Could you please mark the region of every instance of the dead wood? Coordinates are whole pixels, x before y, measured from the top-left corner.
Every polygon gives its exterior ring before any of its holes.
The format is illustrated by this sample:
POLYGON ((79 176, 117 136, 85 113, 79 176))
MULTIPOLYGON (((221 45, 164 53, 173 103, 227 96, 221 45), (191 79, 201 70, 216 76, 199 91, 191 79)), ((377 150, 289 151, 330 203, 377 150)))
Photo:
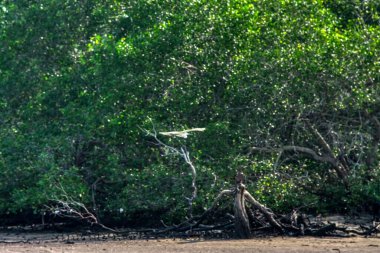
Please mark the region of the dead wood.
POLYGON ((255 199, 247 190, 243 182, 245 177, 240 171, 236 177, 236 185, 234 189, 223 190, 218 194, 209 208, 199 216, 193 216, 177 225, 168 226, 162 221, 164 229, 124 230, 119 230, 107 227, 100 222, 95 214, 94 214, 83 204, 75 201, 67 195, 65 200, 55 200, 56 205, 50 208, 50 211, 59 216, 81 220, 97 226, 114 234, 129 236, 134 233, 142 234, 147 238, 154 238, 170 236, 193 235, 197 235, 201 232, 214 233, 218 234, 225 233, 229 235, 233 228, 237 238, 244 239, 251 238, 253 234, 262 233, 266 233, 271 234, 280 232, 282 234, 294 236, 304 235, 319 236, 332 235, 341 236, 342 234, 368 236, 375 234, 380 233, 380 224, 374 222, 372 226, 350 227, 346 227, 331 223, 325 224, 321 222, 311 222, 306 215, 299 212, 299 208, 293 210, 289 215, 277 215, 270 209, 255 199), (222 199, 224 196, 234 196, 233 205, 234 215, 226 214, 219 217, 219 220, 213 224, 208 224, 204 222, 216 219, 208 219, 215 214, 222 199), (224 220, 220 219, 224 215, 224 220))
POLYGON ((239 183, 237 187, 235 197, 234 204, 235 226, 235 232, 237 237, 243 239, 247 239, 251 237, 251 233, 250 228, 248 216, 246 212, 245 201, 245 186, 241 183, 239 183))
POLYGON ((275 228, 279 229, 281 232, 285 232, 283 228, 278 221, 274 218, 274 214, 270 210, 260 203, 247 191, 245 191, 244 195, 247 200, 248 201, 256 208, 262 212, 270 224, 271 225, 275 228))

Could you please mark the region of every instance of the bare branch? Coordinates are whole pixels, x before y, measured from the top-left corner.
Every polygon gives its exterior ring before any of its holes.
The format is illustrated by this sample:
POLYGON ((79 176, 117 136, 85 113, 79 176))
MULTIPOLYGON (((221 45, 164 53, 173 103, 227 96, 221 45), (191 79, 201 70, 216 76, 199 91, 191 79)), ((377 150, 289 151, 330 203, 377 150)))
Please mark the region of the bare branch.
MULTIPOLYGON (((197 174, 196 169, 190 158, 190 154, 187 150, 186 147, 176 148, 167 144, 160 140, 157 136, 158 134, 152 121, 153 133, 145 129, 140 129, 144 131, 147 135, 153 137, 158 144, 160 146, 167 150, 171 154, 177 155, 183 158, 187 165, 189 166, 192 177, 192 184, 191 182, 192 193, 191 197, 186 198, 189 203, 189 213, 192 217, 192 205, 194 200, 197 196, 197 191, 196 180, 197 174)), ((159 132, 159 134, 167 136, 186 138, 189 132, 199 131, 203 132, 206 128, 193 128, 187 130, 181 131, 163 132, 159 132)))
POLYGON ((328 163, 334 166, 337 166, 337 160, 329 156, 325 156, 318 155, 315 151, 311 149, 306 147, 296 146, 283 146, 280 148, 266 148, 254 147, 250 148, 251 153, 252 152, 256 151, 270 153, 277 152, 281 153, 285 151, 292 151, 297 153, 297 152, 305 154, 317 161, 328 163))
POLYGON ((194 226, 195 227, 199 225, 215 208, 216 210, 217 205, 222 197, 226 195, 231 195, 235 192, 232 190, 222 190, 215 199, 212 204, 202 215, 194 226))
POLYGON ((105 229, 113 232, 117 232, 117 230, 108 227, 101 223, 95 214, 90 211, 84 204, 75 200, 69 195, 67 193, 60 183, 59 190, 62 192, 61 197, 56 197, 50 200, 56 204, 52 206, 46 206, 49 211, 55 215, 61 217, 79 220, 87 222, 93 225, 97 225, 105 229))
POLYGON ((332 157, 335 157, 332 150, 330 146, 326 141, 324 138, 316 128, 308 121, 306 121, 306 125, 311 129, 313 133, 317 138, 317 139, 325 153, 326 153, 332 157))
POLYGON ((270 224, 274 227, 280 230, 280 231, 284 231, 282 226, 275 220, 274 215, 271 211, 256 200, 249 192, 245 190, 244 192, 244 196, 247 201, 249 202, 256 208, 261 212, 262 212, 270 224))
POLYGON ((375 168, 376 166, 377 157, 378 149, 380 141, 380 123, 379 119, 375 116, 374 115, 371 119, 371 122, 373 126, 372 142, 369 149, 367 156, 366 162, 368 167, 371 168, 375 168))

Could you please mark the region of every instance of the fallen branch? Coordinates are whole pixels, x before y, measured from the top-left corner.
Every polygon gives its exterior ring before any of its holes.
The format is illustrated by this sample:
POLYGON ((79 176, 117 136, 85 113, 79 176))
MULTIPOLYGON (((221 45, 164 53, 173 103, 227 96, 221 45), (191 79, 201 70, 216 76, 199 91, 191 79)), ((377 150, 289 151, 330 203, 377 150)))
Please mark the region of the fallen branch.
POLYGON ((117 232, 117 230, 106 226, 100 222, 97 216, 93 213, 82 203, 73 199, 65 190, 61 184, 58 188, 61 192, 61 197, 59 198, 57 197, 50 200, 55 204, 51 206, 46 206, 47 210, 53 214, 57 216, 66 218, 79 220, 87 222, 92 225, 96 225, 108 231, 117 232))
POLYGON ((283 228, 278 221, 274 218, 274 214, 270 211, 264 206, 260 203, 247 191, 246 192, 245 190, 244 195, 248 202, 249 202, 256 208, 261 212, 263 213, 266 218, 267 218, 269 223, 274 227, 281 231, 281 232, 285 232, 283 228))

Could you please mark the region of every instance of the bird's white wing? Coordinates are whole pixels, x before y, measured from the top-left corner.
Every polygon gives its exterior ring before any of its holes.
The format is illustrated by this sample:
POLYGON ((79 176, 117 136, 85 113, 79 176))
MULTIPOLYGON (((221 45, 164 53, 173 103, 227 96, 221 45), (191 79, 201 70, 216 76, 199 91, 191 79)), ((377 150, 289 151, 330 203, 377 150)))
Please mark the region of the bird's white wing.
POLYGON ((188 129, 181 132, 192 132, 196 131, 201 132, 206 130, 206 128, 191 128, 193 129, 188 129))
POLYGON ((174 131, 170 132, 159 132, 161 135, 170 136, 185 138, 187 138, 188 133, 184 132, 174 131))
POLYGON ((206 130, 206 128, 191 128, 193 129, 189 129, 181 131, 162 132, 158 132, 162 135, 168 136, 172 136, 184 138, 188 138, 187 137, 190 131, 191 132, 197 131, 200 132, 206 130))

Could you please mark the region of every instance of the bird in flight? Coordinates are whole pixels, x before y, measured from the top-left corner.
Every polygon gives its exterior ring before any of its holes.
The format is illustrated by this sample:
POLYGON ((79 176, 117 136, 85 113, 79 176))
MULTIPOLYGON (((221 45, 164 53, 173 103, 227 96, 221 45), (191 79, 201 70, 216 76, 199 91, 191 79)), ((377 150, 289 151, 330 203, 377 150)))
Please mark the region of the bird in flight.
POLYGON ((191 128, 193 129, 189 129, 181 131, 162 132, 158 132, 162 135, 173 137, 176 137, 187 138, 191 131, 192 132, 201 132, 206 130, 206 128, 191 128))

